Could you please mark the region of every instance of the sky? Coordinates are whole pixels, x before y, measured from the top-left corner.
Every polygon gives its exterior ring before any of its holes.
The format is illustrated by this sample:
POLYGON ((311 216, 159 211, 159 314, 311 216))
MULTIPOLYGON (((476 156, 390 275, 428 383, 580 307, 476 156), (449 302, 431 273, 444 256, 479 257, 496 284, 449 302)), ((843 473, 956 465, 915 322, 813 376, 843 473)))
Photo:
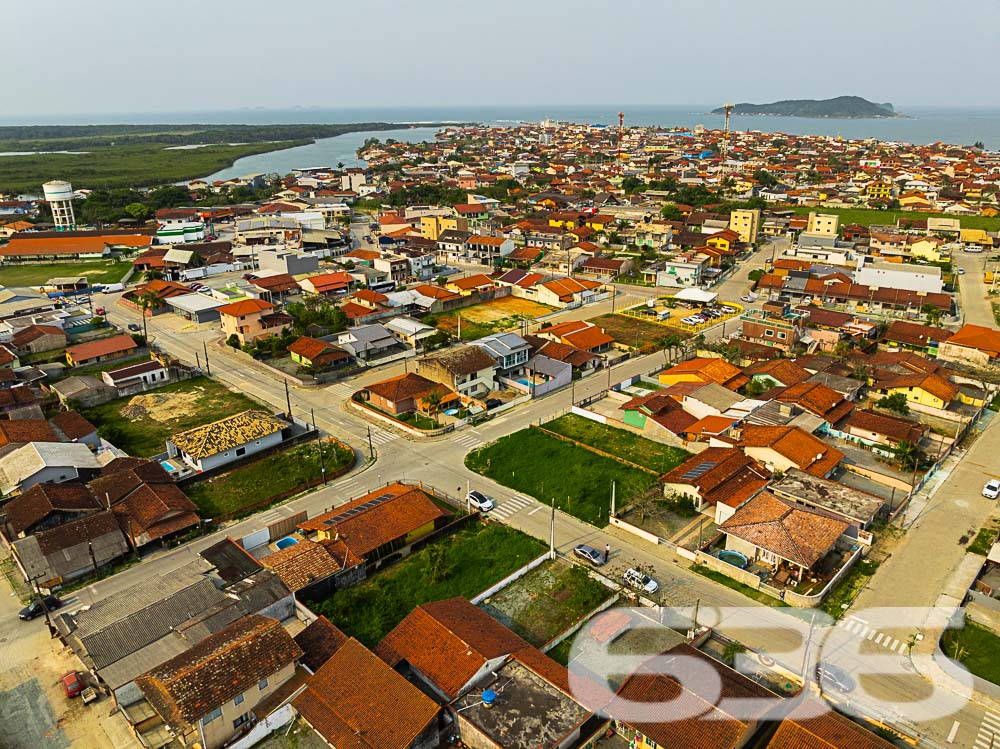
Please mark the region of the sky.
POLYGON ((998 107, 1000 94, 992 81, 1000 3, 963 0, 845 0, 823 3, 782 0, 614 0, 491 0, 299 0, 277 4, 272 0, 46 0, 7 0, 0 68, 5 71, 5 109, 14 102, 17 116, 234 110, 239 108, 536 105, 678 105, 858 95, 897 106, 998 107))

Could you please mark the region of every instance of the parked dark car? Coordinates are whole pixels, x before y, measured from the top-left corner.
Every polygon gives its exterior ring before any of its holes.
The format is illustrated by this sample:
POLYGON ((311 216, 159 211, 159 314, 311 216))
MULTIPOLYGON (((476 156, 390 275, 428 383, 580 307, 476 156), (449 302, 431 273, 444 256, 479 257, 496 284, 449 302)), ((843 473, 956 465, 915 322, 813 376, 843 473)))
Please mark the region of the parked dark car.
POLYGON ((44 598, 44 608, 42 599, 36 599, 27 606, 20 610, 18 615, 21 620, 28 621, 33 619, 43 614, 46 606, 50 612, 59 609, 62 605, 61 600, 54 596, 48 596, 44 598))
POLYGON ((496 408, 502 405, 502 400, 495 398, 490 398, 485 401, 485 405, 488 410, 496 408))
POLYGON ((128 330, 132 331, 133 332, 140 332, 141 328, 138 324, 134 323, 131 323, 127 325, 128 330))

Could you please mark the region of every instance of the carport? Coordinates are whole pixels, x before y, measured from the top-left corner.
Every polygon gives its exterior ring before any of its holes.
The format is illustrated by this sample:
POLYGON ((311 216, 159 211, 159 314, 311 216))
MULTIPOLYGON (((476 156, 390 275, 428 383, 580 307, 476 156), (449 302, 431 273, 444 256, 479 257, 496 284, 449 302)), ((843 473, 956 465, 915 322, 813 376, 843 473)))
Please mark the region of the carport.
POLYGON ((226 303, 202 293, 191 293, 169 298, 165 301, 174 313, 194 322, 199 323, 215 321, 220 319, 218 308, 226 303))
POLYGON ((682 303, 693 306, 709 306, 715 304, 719 294, 696 288, 685 288, 673 296, 675 300, 682 303))

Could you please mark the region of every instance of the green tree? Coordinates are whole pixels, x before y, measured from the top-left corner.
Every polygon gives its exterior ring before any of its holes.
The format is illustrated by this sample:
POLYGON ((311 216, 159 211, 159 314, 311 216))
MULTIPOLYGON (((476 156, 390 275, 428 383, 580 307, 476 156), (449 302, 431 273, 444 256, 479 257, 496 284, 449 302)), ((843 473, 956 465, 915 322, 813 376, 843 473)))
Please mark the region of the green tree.
POLYGON ((906 440, 900 440, 892 448, 893 455, 896 460, 904 470, 909 470, 917 468, 923 460, 923 456, 920 450, 913 442, 906 440))
POLYGON ((239 338, 237 334, 233 333, 226 340, 226 345, 227 345, 235 349, 240 349, 240 342, 239 338))
POLYGON ((901 415, 905 415, 909 413, 907 398, 905 393, 896 393, 879 399, 876 403, 877 407, 892 411, 901 415))
POLYGON ((450 573, 450 566, 447 553, 447 546, 443 543, 433 543, 428 546, 426 552, 426 558, 428 575, 433 583, 439 583, 447 579, 450 573))
POLYGON ((144 221, 149 217, 150 213, 149 207, 142 203, 138 202, 134 202, 124 206, 124 211, 133 218, 139 221, 144 221))
POLYGON ((933 326, 937 326, 940 322, 942 314, 941 310, 936 305, 930 304, 924 304, 920 310, 922 314, 924 314, 928 325, 933 326))
POLYGON ((760 395, 769 389, 768 385, 761 379, 754 378, 745 386, 744 391, 747 396, 753 398, 760 395))
POLYGON ((679 221, 683 220, 683 214, 676 204, 665 204, 661 209, 660 213, 662 218, 669 221, 679 221))

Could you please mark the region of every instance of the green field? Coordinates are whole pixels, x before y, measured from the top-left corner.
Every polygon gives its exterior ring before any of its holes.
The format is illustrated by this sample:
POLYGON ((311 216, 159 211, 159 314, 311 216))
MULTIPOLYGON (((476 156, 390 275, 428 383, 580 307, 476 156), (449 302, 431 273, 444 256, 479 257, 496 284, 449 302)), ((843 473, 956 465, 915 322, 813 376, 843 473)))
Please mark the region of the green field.
POLYGON ((546 505, 554 500, 556 508, 601 528, 608 523, 612 482, 616 482, 617 504, 621 507, 651 489, 658 481, 655 476, 545 434, 538 430, 529 428, 514 433, 468 454, 465 461, 467 467, 516 491, 534 497, 546 505))
POLYGON ((1000 685, 1000 660, 997 656, 1000 651, 1000 636, 983 626, 966 618, 965 627, 945 630, 941 640, 942 649, 947 656, 959 661, 974 675, 1000 685))
POLYGON ((80 409, 82 414, 97 427, 100 434, 118 447, 135 456, 148 457, 166 451, 165 441, 173 434, 253 408, 262 408, 257 402, 242 394, 231 391, 219 382, 206 377, 197 377, 190 380, 174 383, 139 395, 122 398, 94 407, 80 409), (134 400, 146 404, 147 414, 130 420, 120 412, 134 400))
POLYGON ((42 183, 57 176, 71 182, 76 186, 94 189, 117 187, 138 187, 171 183, 205 176, 230 166, 238 159, 248 156, 308 144, 307 140, 235 145, 221 144, 182 150, 167 150, 164 144, 156 143, 91 147, 88 153, 72 154, 57 153, 4 157, 0 190, 9 192, 38 191, 42 183))
POLYGON ((608 313, 591 319, 588 321, 603 328, 617 343, 630 347, 637 347, 640 353, 647 354, 663 349, 668 337, 677 336, 683 341, 692 335, 680 329, 621 314, 608 313))
MULTIPOLYGON (((189 485, 185 490, 190 499, 197 505, 202 517, 215 518, 225 514, 238 513, 245 508, 322 477, 318 443, 311 441, 240 466, 223 474, 189 485)), ((355 455, 349 447, 326 441, 323 448, 327 475, 353 464, 355 455)))
POLYGON ((413 555, 377 573, 361 585, 338 591, 324 600, 310 603, 314 612, 325 615, 345 633, 356 638, 369 648, 374 648, 388 632, 416 607, 424 603, 456 597, 473 597, 540 555, 547 548, 539 541, 507 526, 491 523, 486 525, 470 525, 450 536, 437 540, 413 555))
POLYGON ((131 262, 87 261, 83 262, 63 263, 7 264, 0 265, 0 285, 16 287, 38 287, 55 277, 86 276, 90 283, 118 283, 131 268, 131 262))
POLYGON ((570 438, 662 474, 667 473, 692 455, 685 450, 650 440, 625 430, 598 423, 574 414, 567 414, 543 425, 545 429, 570 438))
POLYGON ((958 216, 941 213, 931 213, 897 210, 884 210, 857 208, 829 208, 818 206, 787 206, 798 215, 807 215, 812 211, 828 214, 837 214, 840 218, 840 226, 855 224, 866 226, 873 224, 895 225, 898 219, 908 220, 918 220, 930 217, 959 218, 962 228, 983 229, 989 231, 995 231, 1000 230, 1000 217, 970 216, 958 216))

